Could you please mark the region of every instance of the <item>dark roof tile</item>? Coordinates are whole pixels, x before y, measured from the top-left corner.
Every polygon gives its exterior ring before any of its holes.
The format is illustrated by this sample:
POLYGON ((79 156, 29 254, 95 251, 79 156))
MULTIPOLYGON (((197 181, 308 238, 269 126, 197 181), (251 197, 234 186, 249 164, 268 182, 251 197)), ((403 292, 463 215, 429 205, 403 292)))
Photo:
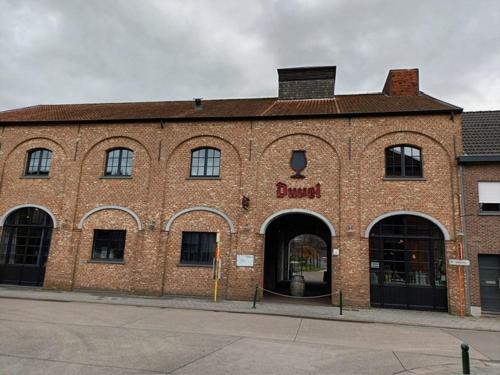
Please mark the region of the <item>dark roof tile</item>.
POLYGON ((462 132, 465 155, 475 155, 500 154, 500 110, 495 111, 465 112, 462 115, 462 132))
POLYGON ((356 115, 386 113, 405 113, 425 111, 461 111, 461 108, 440 101, 424 94, 416 96, 394 97, 378 93, 375 94, 339 95, 331 99, 287 100, 280 100, 273 98, 202 100, 202 109, 196 109, 193 101, 174 101, 123 103, 69 104, 41 105, 0 112, 0 122, 18 123, 25 122, 55 122, 104 121, 127 120, 134 121, 158 119, 166 119, 256 118, 280 116, 341 115, 356 115))

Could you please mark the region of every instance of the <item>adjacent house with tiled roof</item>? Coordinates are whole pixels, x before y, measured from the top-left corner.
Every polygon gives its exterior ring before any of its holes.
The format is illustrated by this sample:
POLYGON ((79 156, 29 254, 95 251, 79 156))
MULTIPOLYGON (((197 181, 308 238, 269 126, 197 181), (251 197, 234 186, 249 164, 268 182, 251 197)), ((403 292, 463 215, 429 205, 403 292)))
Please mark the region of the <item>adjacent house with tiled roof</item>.
POLYGON ((465 237, 464 250, 466 257, 470 260, 469 283, 471 314, 479 315, 483 312, 500 312, 500 111, 482 111, 480 112, 463 112, 462 117, 463 153, 459 159, 463 185, 462 189, 464 232, 465 237))
POLYGON ((391 70, 380 93, 340 95, 335 92, 336 66, 278 69, 278 96, 272 98, 52 105, 43 105, 0 112, 0 224, 2 231, 0 250, 0 283, 42 285, 46 288, 108 290, 151 295, 188 295, 213 297, 216 285, 219 298, 252 299, 257 285, 260 298, 275 294, 313 297, 328 304, 338 304, 342 290, 344 306, 359 307, 375 306, 446 311, 456 314, 465 314, 464 282, 448 259, 456 259, 462 226, 459 207, 458 155, 462 155, 461 109, 420 91, 418 69, 391 70))

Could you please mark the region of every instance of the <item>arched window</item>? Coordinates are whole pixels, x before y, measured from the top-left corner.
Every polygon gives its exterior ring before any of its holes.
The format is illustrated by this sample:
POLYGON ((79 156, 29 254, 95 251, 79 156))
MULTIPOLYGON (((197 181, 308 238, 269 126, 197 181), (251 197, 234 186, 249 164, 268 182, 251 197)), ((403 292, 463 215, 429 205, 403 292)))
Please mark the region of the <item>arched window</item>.
POLYGON ((133 151, 129 149, 123 148, 116 148, 114 149, 108 150, 107 155, 105 171, 105 176, 116 176, 120 177, 125 176, 131 176, 133 155, 133 151))
POLYGON ((47 176, 50 170, 52 155, 51 151, 47 149, 33 149, 28 152, 27 162, 26 164, 25 175, 30 176, 47 176))
POLYGON ((24 285, 43 285, 46 264, 49 252, 52 232, 54 226, 54 222, 48 213, 41 209, 36 207, 23 207, 9 214, 5 221, 0 242, 0 283, 4 283, 24 285))
POLYGON ((444 235, 437 225, 427 219, 412 215, 394 215, 381 220, 370 230, 369 247, 371 295, 371 305, 382 307, 394 307, 414 309, 426 309, 447 310, 447 283, 445 249, 444 235))
POLYGON ((421 149, 417 147, 408 145, 397 145, 386 148, 385 153, 385 163, 386 177, 415 178, 422 177, 422 160, 421 149))
POLYGON ((190 175, 193 177, 219 177, 220 173, 220 150, 212 148, 200 148, 192 150, 191 163, 191 171, 190 175))

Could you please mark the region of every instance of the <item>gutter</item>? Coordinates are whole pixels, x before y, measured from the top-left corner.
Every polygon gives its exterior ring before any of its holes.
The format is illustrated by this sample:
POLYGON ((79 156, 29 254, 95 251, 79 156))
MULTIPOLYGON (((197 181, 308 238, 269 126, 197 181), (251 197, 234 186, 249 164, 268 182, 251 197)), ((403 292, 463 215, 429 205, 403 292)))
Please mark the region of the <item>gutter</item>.
POLYGON ((457 158, 459 164, 485 163, 491 163, 500 162, 500 154, 477 154, 473 155, 462 155, 457 158))
POLYGON ((244 121, 251 120, 255 121, 280 120, 287 119, 291 120, 296 119, 337 118, 350 118, 400 116, 429 115, 450 115, 462 113, 462 109, 431 110, 392 112, 377 112, 355 113, 335 113, 313 114, 304 114, 257 116, 253 115, 243 116, 223 116, 205 117, 201 116, 140 118, 95 119, 87 120, 78 119, 66 120, 32 120, 24 121, 0 120, 0 126, 11 125, 37 125, 42 124, 59 125, 78 124, 101 123, 123 123, 154 122, 199 122, 222 121, 244 121))
MULTIPOLYGON (((459 166, 460 194, 460 207, 462 226, 463 237, 462 238, 463 253, 464 259, 469 259, 468 247, 467 224, 467 216, 465 212, 465 202, 464 171, 464 167, 461 163, 459 166)), ((467 314, 471 315, 471 295, 470 272, 469 267, 464 267, 465 269, 466 280, 465 297, 465 306, 467 314)))

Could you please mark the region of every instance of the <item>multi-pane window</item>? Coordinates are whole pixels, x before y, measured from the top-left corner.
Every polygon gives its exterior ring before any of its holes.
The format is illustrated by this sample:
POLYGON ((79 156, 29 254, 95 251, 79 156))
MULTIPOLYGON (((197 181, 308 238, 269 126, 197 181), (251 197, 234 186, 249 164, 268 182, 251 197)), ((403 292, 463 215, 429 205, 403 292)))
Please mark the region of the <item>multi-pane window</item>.
POLYGON ((370 233, 370 268, 372 285, 391 284, 396 285, 439 286, 446 285, 446 273, 444 253, 444 244, 441 231, 436 225, 426 219, 410 215, 397 215, 385 219, 376 224, 370 233))
POLYGON ((479 182, 478 187, 480 211, 486 213, 491 212, 496 213, 500 213, 500 182, 479 182))
POLYGON ((117 148, 107 151, 107 157, 105 171, 105 176, 131 176, 133 156, 133 151, 129 149, 123 148, 117 148))
POLYGON ((105 261, 122 261, 124 257, 124 253, 126 234, 126 230, 94 230, 94 237, 92 255, 92 260, 105 261))
POLYGON ((29 151, 26 166, 25 174, 29 176, 48 176, 50 169, 52 156, 52 152, 47 149, 36 149, 29 151))
POLYGON ((218 177, 220 174, 220 151, 216 149, 210 148, 201 148, 192 151, 191 164, 191 177, 218 177))
POLYGON ((385 161, 386 177, 405 177, 409 178, 416 177, 422 177, 422 163, 421 150, 416 147, 405 145, 400 145, 396 146, 392 146, 385 149, 385 161))
POLYGON ((182 232, 181 262, 183 264, 191 264, 208 265, 212 264, 213 259, 215 255, 216 241, 216 233, 204 232, 182 232))

